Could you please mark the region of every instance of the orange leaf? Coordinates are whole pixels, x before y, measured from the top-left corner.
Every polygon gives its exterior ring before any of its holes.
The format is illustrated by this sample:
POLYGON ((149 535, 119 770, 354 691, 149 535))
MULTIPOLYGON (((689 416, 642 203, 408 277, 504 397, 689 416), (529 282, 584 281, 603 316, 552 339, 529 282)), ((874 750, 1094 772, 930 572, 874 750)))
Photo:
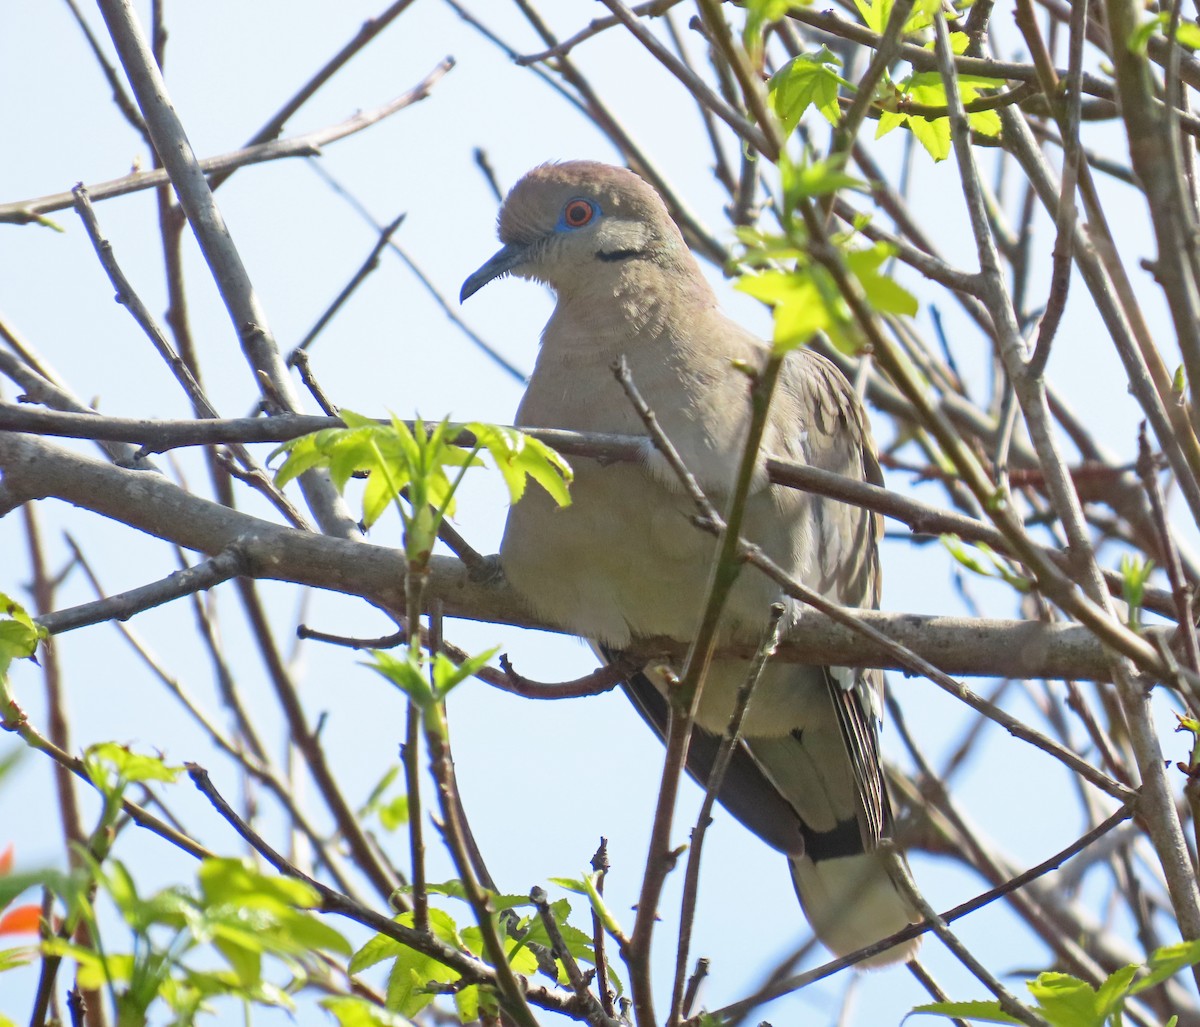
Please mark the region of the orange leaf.
POLYGON ((0 877, 11 873, 14 861, 14 847, 11 842, 3 851, 0 851, 0 877))
POLYGON ((0 935, 7 934, 38 933, 41 917, 41 907, 37 904, 28 904, 12 908, 0 918, 0 935))

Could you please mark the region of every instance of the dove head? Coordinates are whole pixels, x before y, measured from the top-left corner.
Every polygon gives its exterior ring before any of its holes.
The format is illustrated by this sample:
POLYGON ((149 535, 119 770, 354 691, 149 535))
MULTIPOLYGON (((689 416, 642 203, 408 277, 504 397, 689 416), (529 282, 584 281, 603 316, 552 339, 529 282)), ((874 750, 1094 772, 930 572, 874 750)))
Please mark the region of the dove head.
POLYGON ((572 161, 538 166, 518 181, 505 199, 498 218, 498 235, 504 247, 465 281, 459 300, 465 300, 491 281, 508 274, 544 282, 560 295, 592 289, 636 264, 691 274, 696 268, 681 235, 657 192, 632 171, 596 162, 572 161))

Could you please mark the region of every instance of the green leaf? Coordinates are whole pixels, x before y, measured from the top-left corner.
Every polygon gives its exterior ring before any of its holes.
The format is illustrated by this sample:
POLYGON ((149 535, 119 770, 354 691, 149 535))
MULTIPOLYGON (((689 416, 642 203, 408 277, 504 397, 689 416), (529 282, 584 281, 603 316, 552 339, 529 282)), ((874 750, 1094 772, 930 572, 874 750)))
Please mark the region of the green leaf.
POLYGON ((876 131, 875 138, 880 139, 899 126, 907 124, 910 116, 895 111, 881 110, 879 120, 876 131))
POLYGON ((359 817, 365 817, 378 802, 382 801, 385 795, 400 774, 403 768, 400 764, 393 764, 387 769, 368 795, 367 799, 358 812, 359 817))
POLYGON ((245 926, 220 923, 212 925, 212 943, 229 964, 242 987, 253 987, 262 980, 262 957, 264 946, 258 925, 245 926))
MULTIPOLYGON (((759 268, 771 266, 778 262, 803 261, 807 259, 806 253, 785 235, 765 233, 755 226, 736 226, 735 234, 746 250, 740 261, 748 268, 759 268)), ((781 168, 792 165, 781 158, 781 168)))
POLYGON ((142 907, 133 877, 121 861, 111 858, 107 863, 104 885, 116 905, 125 917, 136 928, 144 925, 134 923, 130 918, 142 907))
POLYGON ((380 805, 376 811, 381 824, 386 831, 393 832, 409 822, 409 801, 408 796, 403 794, 397 796, 387 803, 380 805))
POLYGON ((885 243, 877 243, 869 248, 849 251, 845 254, 846 264, 858 279, 868 299, 877 310, 911 317, 917 313, 918 305, 916 298, 893 279, 878 272, 884 262, 896 253, 895 247, 885 243))
POLYGON ((1002 124, 999 114, 993 110, 970 113, 967 116, 969 125, 973 131, 991 138, 996 138, 1001 134, 1002 124))
POLYGON ((237 858, 210 858, 202 861, 197 875, 205 902, 210 905, 230 904, 277 910, 286 910, 296 907, 317 907, 320 902, 319 894, 312 886, 296 879, 259 871, 248 860, 237 858))
POLYGON ((932 25, 937 12, 941 6, 941 0, 916 0, 911 13, 903 28, 903 33, 907 35, 928 27, 932 25))
POLYGON ((1149 971, 1146 977, 1136 982, 1130 990, 1130 994, 1135 994, 1147 988, 1158 984, 1184 969, 1200 962, 1200 940, 1196 941, 1182 942, 1160 948, 1153 953, 1147 964, 1149 971))
POLYGON ((735 288, 774 307, 774 326, 773 341, 776 349, 791 347, 806 342, 818 332, 829 329, 832 319, 823 293, 809 270, 790 271, 767 271, 742 275, 735 284, 735 288))
POLYGON ((1200 49, 1200 25, 1193 21, 1181 20, 1177 27, 1175 38, 1178 43, 1191 49, 1200 49))
POLYGON ((1058 1027, 1104 1027, 1105 1016, 1097 1011, 1097 994, 1090 984, 1071 975, 1058 972, 1043 972, 1033 981, 1027 983, 1028 989, 1038 1002, 1038 1012, 1058 1027))
POLYGON ((436 700, 443 701, 451 690, 474 675, 489 663, 499 650, 498 646, 476 655, 467 657, 460 663, 456 663, 440 651, 434 655, 431 670, 436 700))
MULTIPOLYGON (((460 975, 434 958, 403 945, 395 945, 395 961, 389 974, 386 996, 386 1007, 411 1018, 433 1000, 435 994, 425 989, 430 982, 454 982, 460 975)), ((442 910, 431 907, 428 911, 430 931, 439 939, 460 949, 465 947, 453 919, 442 910)), ((408 912, 396 917, 398 923, 413 927, 413 914, 408 912)), ((357 952, 351 964, 353 973, 359 957, 357 952)))
POLYGON ((1147 50, 1149 39, 1169 23, 1170 14, 1164 12, 1153 17, 1139 26, 1131 35, 1128 42, 1128 51, 1137 56, 1144 56, 1147 50))
MULTIPOLYGON (((0 949, 0 973, 23 966, 28 965, 38 953, 37 948, 31 947, 17 947, 5 949, 0 949)), ((0 1015, 0 1027, 4 1027, 5 1023, 12 1023, 0 1015)))
MULTIPOLYGON (((521 940, 511 945, 506 956, 510 965, 515 972, 531 976, 537 973, 539 969, 537 957, 525 946, 525 941, 521 940)), ((464 928, 461 933, 464 944, 472 953, 490 964, 492 961, 485 946, 481 929, 475 925, 464 928)), ((521 923, 528 924, 528 918, 521 923)))
POLYGON ((476 422, 471 422, 461 427, 473 434, 481 447, 487 451, 504 478, 509 490, 511 503, 519 501, 524 493, 527 478, 531 478, 545 490, 559 507, 565 507, 571 503, 568 487, 573 479, 573 472, 568 462, 549 446, 532 436, 513 428, 476 422))
POLYGON ((1024 593, 1029 591, 1032 586, 1032 581, 1014 570, 1009 562, 984 542, 966 544, 954 534, 944 534, 939 539, 957 562, 972 572, 981 576, 999 578, 1018 591, 1024 593), (986 557, 988 562, 984 562, 979 556, 986 557))
POLYGON ((389 974, 386 987, 385 1004, 387 1009, 411 1018, 432 1002, 436 994, 427 988, 430 983, 438 980, 438 973, 446 973, 447 969, 430 957, 411 949, 403 949, 398 955, 389 974))
POLYGON ((380 779, 372 789, 367 799, 357 811, 357 817, 363 821, 375 815, 386 830, 393 831, 408 821, 408 798, 406 794, 401 793, 389 799, 387 794, 403 769, 398 763, 388 768, 380 779))
POLYGON ((53 936, 42 940, 41 951, 44 956, 54 956, 71 959, 76 963, 79 983, 83 988, 96 988, 106 986, 106 972, 115 981, 127 981, 129 977, 130 961, 128 957, 117 956, 106 959, 94 950, 59 937, 53 936))
MULTIPOLYGON (((899 125, 906 125, 935 161, 943 160, 950 154, 951 134, 948 112, 935 118, 899 110, 884 109, 881 114, 875 138, 880 138, 899 125)), ((896 86, 896 104, 903 106, 904 102, 945 109, 949 106, 944 83, 937 72, 916 72, 896 86)), ((980 76, 963 75, 958 78, 959 95, 965 104, 977 99, 984 90, 1003 87, 1004 81, 980 76)), ((968 113, 968 121, 973 130, 992 137, 999 135, 1001 128, 1000 116, 994 111, 968 113)))
POLYGON ((181 766, 168 766, 162 757, 135 753, 127 747, 113 742, 93 744, 85 750, 84 761, 91 779, 95 785, 105 791, 109 786, 109 771, 113 772, 117 780, 124 784, 152 781, 174 782, 183 771, 181 766))
POLYGON ((69 873, 51 869, 13 873, 0 876, 0 910, 4 909, 25 891, 35 887, 42 887, 66 901, 72 912, 78 911, 80 902, 85 900, 92 877, 87 870, 82 869, 69 873))
POLYGON ((271 951, 292 951, 294 946, 300 953, 317 951, 332 952, 344 955, 351 955, 352 947, 345 937, 328 923, 316 915, 298 910, 293 910, 278 918, 278 931, 281 937, 286 940, 285 947, 277 950, 273 947, 271 951))
POLYGON ((839 57, 823 45, 819 50, 813 53, 803 53, 792 59, 771 77, 768 84, 768 94, 772 107, 788 134, 794 130, 809 106, 815 107, 829 123, 836 125, 840 119, 838 100, 839 87, 846 83, 835 69, 840 63, 839 57))
POLYGON ((327 467, 334 485, 341 491, 354 474, 365 474, 367 479, 363 497, 363 523, 370 528, 390 505, 399 501, 402 492, 407 490, 412 516, 398 505, 405 528, 409 558, 418 557, 430 548, 441 516, 453 513, 453 495, 464 469, 479 464, 474 454, 452 444, 457 433, 445 420, 429 427, 418 418, 411 429, 395 417, 386 426, 345 409, 339 414, 348 427, 320 431, 280 445, 270 456, 286 454, 286 460, 276 473, 276 483, 281 486, 314 467, 327 467), (453 481, 447 468, 456 469, 453 481))
POLYGON ((319 1000, 319 1005, 332 1014, 340 1027, 412 1027, 412 1022, 407 1018, 379 1007, 365 999, 354 996, 341 996, 319 1000))
POLYGON ((480 997, 480 989, 478 985, 473 985, 459 989, 454 994, 454 1003, 460 1022, 467 1024, 473 1023, 479 1019, 480 997))
POLYGON ((918 116, 908 116, 908 125, 914 136, 936 162, 946 159, 949 155, 951 147, 951 131, 949 118, 941 118, 931 120, 918 116))
POLYGON ((591 873, 577 879, 557 877, 550 878, 550 881, 567 890, 579 893, 588 897, 593 911, 600 919, 601 923, 609 933, 615 936, 622 934, 619 923, 597 889, 596 882, 599 874, 591 873))
POLYGON ((870 192, 865 183, 843 172, 846 158, 843 153, 829 159, 798 164, 781 155, 779 166, 786 210, 794 210, 803 199, 828 195, 844 188, 870 192))
POLYGON ((1020 1024, 1020 1021, 1004 1013, 998 1002, 977 1000, 958 1002, 938 1002, 915 1006, 912 1013, 924 1013, 953 1018, 967 1019, 1002 1024, 1020 1024))
POLYGON ((794 0, 746 0, 745 5, 746 19, 744 33, 744 37, 761 37, 764 27, 783 18, 793 5, 794 0))
MULTIPOLYGON (((881 34, 885 31, 895 0, 855 0, 855 4, 866 25, 877 34, 881 34)), ((942 0, 916 0, 912 10, 902 29, 902 35, 910 34, 930 26, 942 0)))
POLYGON ((1122 579, 1123 597, 1128 607, 1129 626, 1134 630, 1140 630, 1140 610, 1143 603, 1145 587, 1154 569, 1154 561, 1135 554, 1124 554, 1120 560, 1120 571, 1122 579))
POLYGON ((39 641, 48 637, 47 629, 35 623, 23 606, 7 594, 0 592, 0 682, 4 679, 13 660, 33 658, 39 641))
POLYGON ((893 0, 855 0, 855 5, 866 26, 877 34, 882 34, 889 16, 893 0))
MULTIPOLYGON (((490 891, 486 893, 489 907, 495 912, 501 912, 505 910, 530 905, 531 901, 528 895, 495 893, 490 891)), ((460 879, 453 879, 449 881, 425 885, 428 894, 438 894, 469 902, 465 887, 460 879)), ((397 889, 404 893, 409 893, 413 890, 410 885, 397 889)))
POLYGON ((363 661, 363 665, 374 670, 401 690, 421 709, 430 708, 436 701, 436 697, 426 678, 420 651, 413 648, 406 648, 401 656, 382 650, 370 650, 370 661, 363 661))
MULTIPOLYGON (((552 904, 551 911, 568 952, 579 961, 595 964, 595 957, 592 937, 567 922, 570 910, 565 899, 552 904)), ((540 916, 531 916, 528 920, 528 931, 522 940, 524 944, 552 947, 551 941, 540 916)), ((565 983, 567 979, 563 978, 559 983, 565 983)))
POLYGON ((358 974, 367 969, 385 960, 394 958, 405 946, 394 939, 382 934, 377 934, 361 946, 352 956, 348 966, 348 972, 352 975, 358 974))
POLYGON ((1096 1010, 1106 1018, 1121 1010, 1125 999, 1130 993, 1130 986, 1140 968, 1135 965, 1130 965, 1112 972, 1105 980, 1096 993, 1096 1010))

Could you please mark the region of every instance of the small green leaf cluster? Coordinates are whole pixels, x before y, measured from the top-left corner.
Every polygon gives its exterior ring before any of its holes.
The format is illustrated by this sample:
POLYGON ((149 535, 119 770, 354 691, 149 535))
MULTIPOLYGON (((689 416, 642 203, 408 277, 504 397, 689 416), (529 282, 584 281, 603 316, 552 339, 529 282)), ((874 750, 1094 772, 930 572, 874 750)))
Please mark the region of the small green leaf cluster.
MULTIPOLYGON (((914 72, 897 82, 885 83, 880 88, 885 91, 879 99, 881 109, 876 138, 880 138, 899 126, 907 127, 935 161, 944 160, 950 153, 951 135, 948 113, 935 115, 909 113, 904 108, 909 105, 948 109, 948 100, 944 82, 939 72, 914 72)), ((965 105, 977 99, 987 90, 1004 86, 1004 81, 985 77, 959 74, 957 78, 958 94, 965 105)), ((967 120, 972 130, 984 136, 995 137, 1001 133, 1001 120, 994 110, 967 112, 967 120)), ((951 48, 956 55, 963 53, 969 42, 964 33, 951 33, 950 38, 951 48)))
MULTIPOLYGON (((855 0, 855 4, 865 25, 878 35, 884 35, 896 0, 855 0)), ((941 5, 941 0, 916 0, 902 30, 902 35, 910 35, 929 28, 933 23, 934 18, 941 5)))
MULTIPOLYGON (((278 449, 287 456, 276 477, 280 485, 313 468, 327 468, 336 487, 342 491, 352 476, 366 476, 362 522, 369 527, 394 503, 404 525, 408 629, 404 646, 393 652, 373 650, 366 664, 403 692, 417 714, 445 815, 449 732, 445 703, 450 692, 493 659, 496 648, 455 662, 442 652, 424 653, 419 625, 422 614, 421 590, 436 536, 445 517, 453 513, 454 496, 468 468, 480 465, 485 454, 501 473, 513 503, 521 499, 531 478, 560 506, 568 505, 572 471, 566 461, 544 443, 515 429, 480 423, 427 425, 418 419, 411 427, 393 417, 387 425, 344 411, 345 428, 327 430, 292 441, 278 449)), ((496 993, 428 954, 380 933, 365 944, 351 959, 351 974, 390 961, 383 1014, 355 997, 330 998, 321 1004, 347 1027, 407 1023, 440 994, 451 994, 462 1022, 495 1018, 498 1008, 496 993)), ((533 950, 551 944, 537 911, 521 920, 512 910, 531 903, 528 897, 490 894, 474 882, 457 882, 423 887, 423 895, 440 894, 469 901, 478 920, 461 928, 444 909, 428 908, 420 926, 444 945, 480 960, 503 960, 518 974, 531 975, 548 966, 533 950), (509 944, 498 948, 507 928, 509 944)), ((415 795, 390 796, 401 767, 391 768, 373 789, 360 815, 376 815, 389 831, 407 822, 414 832, 419 824, 415 795)), ((565 900, 552 907, 567 947, 577 960, 594 963, 590 937, 565 923, 570 910, 565 900)), ((416 930, 419 915, 414 910, 399 915, 397 923, 416 930)), ((415 774, 416 748, 405 751, 408 774, 415 774)), ((568 980, 560 966, 553 975, 560 983, 568 980)))
POLYGON ((313 468, 326 468, 339 492, 355 474, 367 477, 362 503, 362 525, 372 527, 391 503, 396 505, 404 526, 406 552, 411 562, 427 560, 443 517, 454 514, 454 496, 468 468, 480 465, 479 452, 486 451, 502 474, 514 503, 523 495, 527 477, 532 477, 560 506, 570 503, 567 487, 573 475, 568 463, 550 447, 515 429, 477 423, 451 424, 447 419, 430 426, 418 419, 411 427, 394 416, 387 425, 343 409, 339 415, 348 427, 322 430, 282 444, 272 455, 287 454, 275 477, 280 487, 313 468), (467 449, 456 442, 466 432, 474 436, 474 445, 467 449))
POLYGON ((782 124, 788 136, 792 133, 809 107, 813 107, 832 125, 838 124, 840 117, 838 94, 841 86, 853 92, 855 87, 837 72, 841 60, 824 45, 818 51, 799 54, 778 70, 768 82, 768 96, 775 114, 782 124))
POLYGON ((15 893, 36 885, 51 891, 67 908, 66 923, 86 920, 96 941, 94 948, 69 941, 70 931, 61 931, 41 942, 41 954, 74 960, 80 988, 107 991, 119 1024, 145 1024, 152 1006, 161 1001, 172 1012, 172 1026, 191 1025, 201 1012, 212 1012, 211 999, 227 996, 239 1002, 294 1009, 290 993, 306 984, 305 956, 318 951, 349 955, 351 947, 342 935, 307 910, 319 904, 319 895, 308 884, 260 871, 241 859, 207 859, 200 864, 196 892, 175 886, 144 897, 139 895, 132 876, 122 862, 110 858, 102 865, 86 855, 80 868, 70 874, 50 871, 0 878, 0 906, 15 893), (106 950, 97 925, 93 896, 97 888, 108 896, 131 933, 132 945, 128 952, 106 950), (267 956, 281 963, 291 975, 285 987, 273 982, 266 975, 267 956), (220 958, 215 970, 212 955, 220 958))
MULTIPOLYGON (((1129 41, 1129 51, 1139 56, 1145 55, 1150 39, 1159 34, 1165 34, 1169 31, 1171 16, 1170 11, 1164 11, 1150 18, 1140 26, 1129 41)), ((1200 49, 1200 26, 1194 20, 1180 19, 1175 34, 1175 39, 1179 44, 1192 50, 1200 49)))
MULTIPOLYGON (((876 101, 882 108, 876 139, 902 125, 907 127, 936 162, 948 157, 950 146, 949 114, 935 116, 906 113, 902 108, 907 104, 946 108, 948 104, 944 83, 938 72, 914 72, 899 81, 893 81, 885 74, 876 101)), ((866 26, 878 34, 883 35, 895 0, 854 0, 866 26)), ((931 27, 940 5, 940 0, 917 0, 902 30, 904 36, 918 34, 931 27)), ((967 103, 979 97, 982 89, 1003 87, 1003 80, 959 75, 958 90, 963 103, 967 103)), ((993 111, 968 113, 968 120, 973 130, 987 136, 999 136, 1001 125, 998 115, 993 111)), ((963 54, 970 42, 965 33, 950 33, 951 49, 955 55, 963 54)))
POLYGON ((957 535, 943 534, 940 538, 941 542, 959 564, 975 575, 1000 579, 1022 594, 1029 592, 1033 583, 1031 579, 1015 570, 1013 564, 985 542, 965 543, 957 535))
MULTIPOLYGON (((512 503, 522 498, 529 478, 538 483, 560 507, 569 504, 570 465, 548 445, 516 429, 481 423, 453 424, 445 419, 430 426, 418 418, 411 427, 394 416, 385 424, 343 409, 340 414, 347 427, 323 430, 284 443, 271 455, 287 454, 275 477, 280 486, 315 468, 327 468, 334 485, 342 492, 353 475, 367 478, 361 507, 363 526, 371 527, 390 505, 395 505, 403 524, 405 552, 410 572, 417 572, 407 587, 420 589, 419 573, 427 567, 442 520, 454 512, 454 498, 468 468, 481 465, 480 454, 486 453, 504 478, 512 503)), ((368 665, 402 690, 422 713, 426 730, 441 735, 443 716, 431 716, 452 689, 485 666, 498 650, 492 649, 457 664, 438 652, 427 662, 415 631, 399 655, 374 650, 368 665)), ((419 596, 409 596, 414 611, 420 609, 419 596)))
MULTIPOLYGON (((461 1022, 479 1020, 481 1011, 497 1014, 495 997, 486 987, 462 981, 462 975, 456 970, 383 934, 374 937, 353 954, 348 971, 354 974, 390 960, 385 997, 386 1010, 406 1018, 414 1017, 440 994, 451 993, 461 1022)), ((546 953, 552 942, 537 911, 521 917, 510 912, 532 904, 528 896, 488 893, 488 903, 497 930, 507 931, 506 959, 517 974, 528 976, 546 972, 560 985, 569 981, 560 959, 552 960, 546 953)), ((440 941, 457 950, 487 962, 482 930, 477 926, 459 927, 453 917, 443 909, 428 908, 429 931, 440 941)), ((570 912, 569 902, 562 898, 549 906, 567 949, 577 962, 595 966, 595 955, 591 936, 567 923, 570 912)), ((426 886, 426 892, 466 901, 466 890, 459 880, 426 886)), ((396 918, 396 923, 413 927, 416 914, 407 911, 396 918)), ((609 971, 615 987, 620 990, 621 982, 609 971)))
POLYGON ((1128 607, 1128 624, 1134 631, 1141 629, 1141 609, 1144 598, 1145 588, 1155 567, 1154 561, 1135 554, 1123 554, 1120 560, 1119 568, 1121 576, 1123 597, 1128 607))
POLYGON ((120 814, 125 793, 130 785, 151 782, 174 782, 183 768, 168 766, 162 757, 136 753, 127 747, 114 742, 96 743, 85 750, 83 758, 84 769, 90 782, 102 796, 104 801, 97 828, 93 832, 91 842, 91 856, 101 863, 109 850, 110 841, 107 836, 120 814))
POLYGON ((136 753, 126 746, 111 742, 93 744, 84 753, 84 765, 90 781, 103 794, 120 797, 128 785, 153 781, 170 783, 177 779, 183 768, 166 764, 162 757, 136 753))
MULTIPOLYGON (((1053 1027, 1121 1027, 1126 1000, 1147 989, 1161 983, 1182 970, 1200 962, 1200 941, 1191 941, 1156 949, 1145 965, 1129 965, 1111 973, 1098 988, 1069 974, 1057 972, 1045 972, 1026 984, 1035 1001, 1034 1011, 1053 1027)), ((913 1013, 926 1013, 992 1023, 1017 1024, 1023 1022, 1004 1012, 999 1002, 978 1000, 965 1002, 939 1002, 915 1007, 913 1013)), ((1178 1017, 1171 1017, 1163 1027, 1175 1027, 1178 1017)))
POLYGON ((7 675, 12 662, 17 659, 33 659, 38 643, 47 637, 46 629, 36 623, 22 605, 5 593, 0 592, 0 716, 6 716, 11 699, 7 687, 7 675))
POLYGON ((411 646, 402 650, 403 655, 398 656, 386 651, 371 650, 371 661, 364 664, 377 672, 405 693, 420 710, 427 710, 443 702, 450 691, 484 667, 500 649, 496 647, 456 663, 440 652, 434 654, 427 665, 418 647, 411 646))
POLYGON ((356 812, 356 819, 364 822, 373 817, 377 818, 386 831, 391 832, 408 823, 409 815, 409 805, 408 796, 402 791, 397 794, 391 794, 391 788, 403 771, 403 767, 397 763, 388 768, 371 791, 366 800, 356 812))
MULTIPOLYGON (((872 99, 878 119, 877 139, 902 126, 908 129, 936 162, 949 156, 951 139, 946 88, 939 72, 914 70, 898 80, 885 73, 872 99)), ((788 136, 793 132, 810 106, 834 127, 841 121, 840 90, 856 93, 857 87, 838 72, 840 60, 824 45, 818 50, 799 54, 771 76, 767 93, 774 113, 788 136)), ((957 78, 958 93, 964 105, 980 98, 986 90, 1003 87, 1003 80, 961 74, 957 78)), ((866 26, 881 35, 889 17, 893 0, 855 1, 866 26)), ((969 127, 981 135, 996 137, 1001 131, 1000 118, 994 110, 967 111, 969 127)), ((919 0, 903 30, 905 35, 919 32, 931 25, 936 3, 919 0)), ((960 56, 970 43, 965 33, 951 33, 950 40, 953 52, 960 56)))
POLYGON ((1192 735, 1189 757, 1187 765, 1180 763, 1176 765, 1191 777, 1200 769, 1200 721, 1193 717, 1182 715, 1176 712, 1177 723, 1176 732, 1186 732, 1192 735))
POLYGON ((615 937, 620 937, 622 933, 619 923, 601 896, 598 886, 599 874, 594 872, 578 878, 551 878, 552 882, 567 890, 586 896, 594 913, 599 919, 604 929, 615 937))
MULTIPOLYGON (((843 172, 840 158, 796 165, 785 156, 779 162, 783 197, 779 208, 782 234, 770 234, 754 228, 739 229, 739 238, 746 250, 740 260, 745 270, 734 286, 774 308, 773 346, 781 354, 823 332, 842 351, 855 354, 863 344, 851 311, 829 269, 809 253, 806 227, 794 213, 802 203, 844 188, 859 188, 863 185, 843 172)), ((838 259, 858 284, 868 302, 878 311, 907 316, 917 313, 917 299, 883 271, 883 266, 896 252, 890 244, 880 242, 864 246, 856 242, 856 231, 833 236, 830 243, 838 250, 838 259)))

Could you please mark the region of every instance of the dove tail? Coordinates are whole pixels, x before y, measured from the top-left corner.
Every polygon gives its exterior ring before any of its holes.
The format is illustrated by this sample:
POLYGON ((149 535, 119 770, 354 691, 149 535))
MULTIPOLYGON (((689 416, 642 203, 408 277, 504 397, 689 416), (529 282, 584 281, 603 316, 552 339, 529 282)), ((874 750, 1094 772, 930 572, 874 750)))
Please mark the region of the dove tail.
MULTIPOLYGON (((887 866, 887 853, 874 852, 814 861, 807 857, 794 857, 789 860, 794 884, 805 914, 821 942, 838 956, 843 956, 882 939, 922 919, 893 881, 887 866)), ((892 947, 858 964, 859 968, 875 968, 909 960, 915 956, 921 940, 916 938, 892 947)))

